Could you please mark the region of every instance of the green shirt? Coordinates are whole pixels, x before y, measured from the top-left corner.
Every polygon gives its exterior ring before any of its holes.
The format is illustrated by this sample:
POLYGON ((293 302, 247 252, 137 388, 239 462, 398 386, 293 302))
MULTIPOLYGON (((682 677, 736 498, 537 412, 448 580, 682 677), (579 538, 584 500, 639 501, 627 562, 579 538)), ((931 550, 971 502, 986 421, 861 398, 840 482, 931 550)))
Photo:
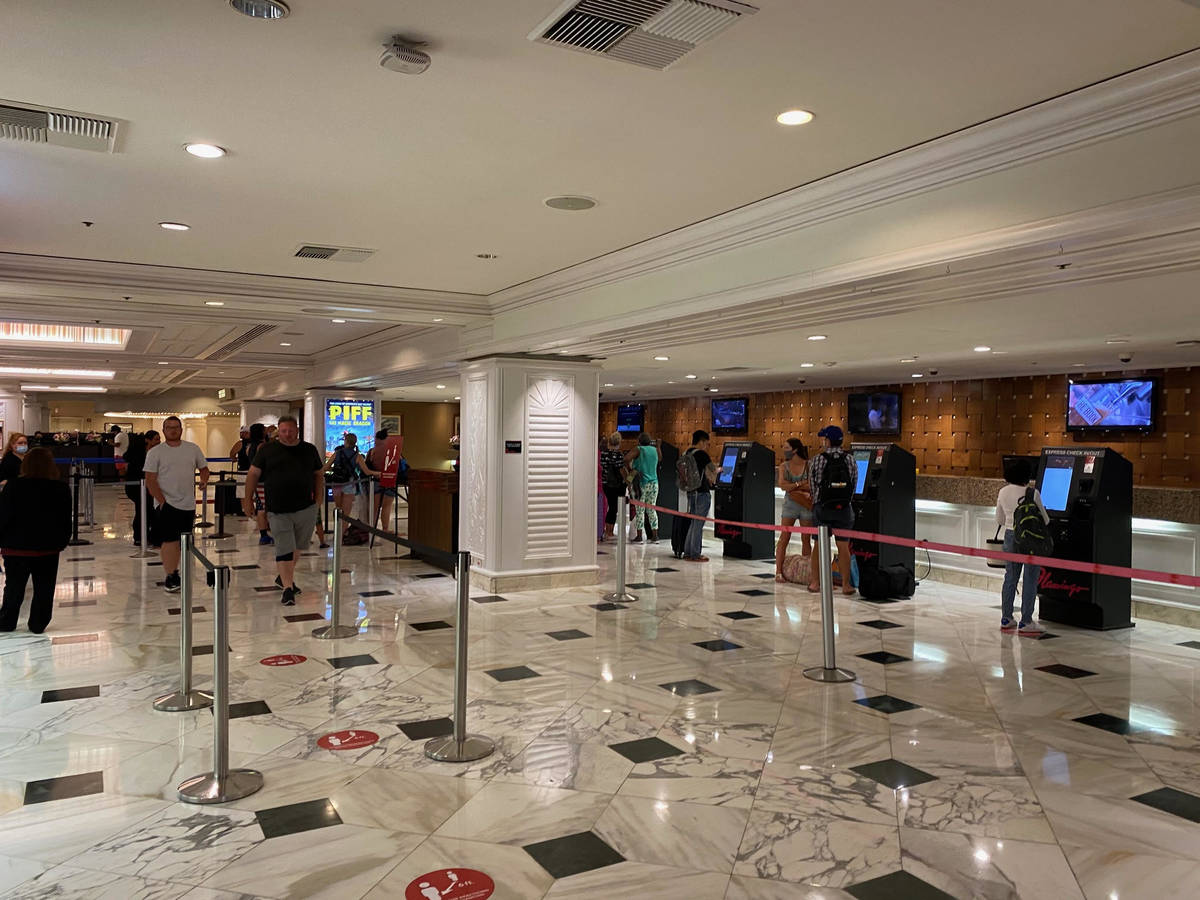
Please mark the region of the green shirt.
POLYGON ((632 462, 632 468, 640 474, 643 482, 658 482, 657 471, 659 459, 658 451, 655 447, 648 445, 638 447, 637 455, 632 462))

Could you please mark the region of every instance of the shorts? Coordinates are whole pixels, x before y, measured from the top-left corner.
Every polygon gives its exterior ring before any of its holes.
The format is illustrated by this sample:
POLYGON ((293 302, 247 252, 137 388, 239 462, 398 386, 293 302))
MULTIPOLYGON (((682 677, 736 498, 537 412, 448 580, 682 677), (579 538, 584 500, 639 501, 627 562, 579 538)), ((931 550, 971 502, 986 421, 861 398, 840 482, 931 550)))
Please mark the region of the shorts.
POLYGON ((813 523, 819 526, 824 525, 836 529, 853 529, 855 518, 853 507, 848 504, 843 510, 823 510, 818 504, 813 507, 813 523))
POLYGON ((801 525, 810 525, 813 519, 812 510, 789 497, 785 496, 781 512, 781 517, 784 518, 794 519, 796 524, 801 525))
POLYGON ((314 504, 298 511, 285 513, 267 512, 270 531, 275 543, 276 558, 310 547, 317 520, 317 506, 314 504))
MULTIPOLYGON (((335 499, 343 495, 352 496, 357 496, 360 492, 360 485, 355 482, 349 482, 345 483, 337 483, 328 485, 332 490, 332 494, 335 499)), ((364 487, 363 493, 366 493, 364 487)))
POLYGON ((186 510, 174 507, 169 504, 164 503, 151 517, 152 532, 151 539, 155 544, 177 543, 180 539, 180 535, 193 532, 196 514, 194 508, 186 510))

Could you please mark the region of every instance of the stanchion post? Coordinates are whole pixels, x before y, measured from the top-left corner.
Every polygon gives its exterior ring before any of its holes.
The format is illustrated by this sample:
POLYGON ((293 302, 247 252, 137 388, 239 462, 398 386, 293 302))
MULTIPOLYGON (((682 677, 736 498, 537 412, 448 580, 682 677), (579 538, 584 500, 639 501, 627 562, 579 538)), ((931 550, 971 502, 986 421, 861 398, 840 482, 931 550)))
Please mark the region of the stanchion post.
POLYGON ((179 690, 157 698, 152 704, 156 710, 173 712, 207 708, 213 705, 212 694, 192 689, 192 639, 193 635, 192 588, 193 561, 192 556, 193 536, 184 532, 180 538, 180 575, 181 579, 180 608, 181 629, 180 633, 181 673, 179 690))
POLYGON ((466 719, 469 639, 468 630, 470 583, 470 552, 461 550, 457 555, 456 651, 455 656, 453 730, 452 735, 430 739, 425 746, 426 756, 437 761, 454 762, 467 762, 484 758, 494 752, 496 742, 485 736, 468 734, 466 730, 466 719))
MULTIPOLYGON (((376 525, 375 500, 375 489, 374 480, 369 476, 367 477, 368 493, 368 501, 367 514, 365 518, 368 518, 373 529, 376 525)), ((369 545, 372 549, 374 545, 375 536, 374 532, 371 532, 369 545)))
POLYGON ((608 602, 632 602, 640 599, 626 589, 626 549, 628 526, 627 498, 622 496, 617 499, 617 520, 618 524, 617 535, 616 564, 616 587, 614 592, 606 594, 603 599, 608 602))
POLYGON ((80 499, 80 477, 78 464, 72 462, 71 467, 71 476, 74 481, 72 491, 72 537, 68 542, 68 546, 76 546, 91 545, 90 541, 79 538, 80 499))
POLYGON ((203 529, 213 527, 213 523, 208 520, 209 498, 207 481, 201 482, 202 502, 202 509, 200 521, 199 520, 194 527, 203 529))
MULTIPOLYGON (((217 531, 207 536, 211 540, 225 539, 232 536, 224 531, 225 502, 221 502, 217 517, 218 518, 217 531)), ((229 474, 223 471, 219 474, 218 481, 218 489, 227 484, 226 475, 229 474)), ((205 494, 205 500, 207 500, 207 491, 205 494)))
POLYGON ((214 742, 212 771, 194 776, 178 786, 178 796, 181 801, 200 804, 225 803, 251 795, 263 787, 262 772, 245 768, 229 769, 229 661, 228 590, 230 570, 228 566, 217 566, 213 571, 214 585, 214 669, 213 702, 214 742))
POLYGON ((330 624, 313 629, 312 636, 319 639, 338 639, 352 637, 359 631, 355 625, 340 625, 340 583, 343 519, 340 508, 335 508, 332 562, 332 570, 330 574, 330 593, 331 615, 330 624))
POLYGON ((841 683, 854 681, 857 677, 853 671, 836 667, 832 573, 832 553, 830 527, 821 524, 818 528, 818 564, 820 568, 820 591, 822 618, 823 654, 823 666, 806 668, 802 674, 811 680, 828 683, 841 683))
POLYGON ((140 544, 139 551, 131 556, 131 558, 143 558, 158 557, 156 553, 149 548, 149 529, 148 522, 149 516, 148 495, 144 473, 139 483, 139 500, 140 504, 139 523, 139 540, 140 544))

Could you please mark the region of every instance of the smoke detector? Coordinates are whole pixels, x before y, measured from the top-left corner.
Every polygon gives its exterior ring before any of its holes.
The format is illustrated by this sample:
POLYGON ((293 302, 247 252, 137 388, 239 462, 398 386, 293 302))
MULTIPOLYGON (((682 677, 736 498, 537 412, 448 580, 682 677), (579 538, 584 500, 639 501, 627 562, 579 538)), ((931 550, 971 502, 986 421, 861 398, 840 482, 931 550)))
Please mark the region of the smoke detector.
POLYGON ((380 64, 383 68, 396 72, 415 75, 424 73, 429 67, 431 63, 431 56, 426 52, 419 48, 426 45, 422 42, 411 41, 399 35, 395 35, 388 44, 384 44, 384 49, 380 59, 380 64))

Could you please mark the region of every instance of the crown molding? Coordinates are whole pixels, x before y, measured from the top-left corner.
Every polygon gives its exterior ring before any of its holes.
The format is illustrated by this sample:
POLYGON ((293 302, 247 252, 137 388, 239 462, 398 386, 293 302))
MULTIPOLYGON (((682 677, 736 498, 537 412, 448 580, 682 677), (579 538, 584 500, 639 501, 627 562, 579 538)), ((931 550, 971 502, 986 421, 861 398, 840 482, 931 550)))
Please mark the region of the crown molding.
POLYGON ((969 180, 1187 117, 1200 111, 1200 50, 1195 50, 910 148, 644 242, 492 294, 489 298, 494 312, 503 314, 549 300, 558 300, 582 291, 679 266, 694 260, 779 237, 798 230, 969 180))

